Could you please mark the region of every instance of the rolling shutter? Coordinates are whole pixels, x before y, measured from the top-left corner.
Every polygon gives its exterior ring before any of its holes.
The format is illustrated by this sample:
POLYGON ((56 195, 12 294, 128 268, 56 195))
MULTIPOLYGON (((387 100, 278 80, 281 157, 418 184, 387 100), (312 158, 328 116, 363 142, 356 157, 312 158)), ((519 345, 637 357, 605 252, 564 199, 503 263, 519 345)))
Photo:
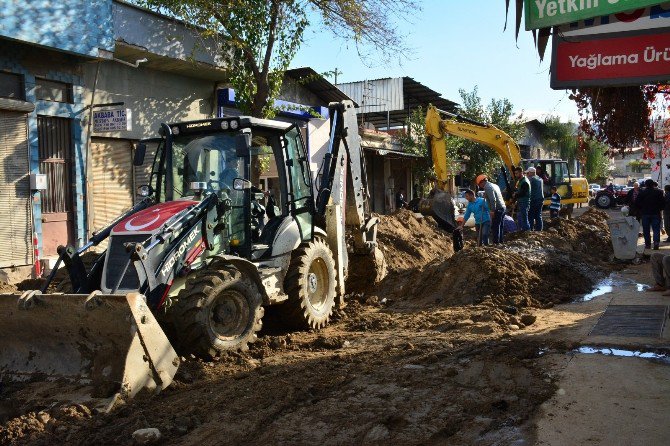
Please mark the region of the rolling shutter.
POLYGON ((0 267, 27 265, 33 264, 32 235, 31 200, 29 177, 29 154, 27 140, 27 119, 24 113, 12 112, 0 110, 0 167, 0 201, 3 207, 0 229, 0 267))
MULTIPOLYGON (((101 230, 133 205, 133 172, 131 142, 125 140, 103 139, 94 139, 91 143, 91 161, 92 179, 91 186, 93 205, 93 231, 101 230)), ((106 241, 99 245, 102 249, 106 248, 106 241)))

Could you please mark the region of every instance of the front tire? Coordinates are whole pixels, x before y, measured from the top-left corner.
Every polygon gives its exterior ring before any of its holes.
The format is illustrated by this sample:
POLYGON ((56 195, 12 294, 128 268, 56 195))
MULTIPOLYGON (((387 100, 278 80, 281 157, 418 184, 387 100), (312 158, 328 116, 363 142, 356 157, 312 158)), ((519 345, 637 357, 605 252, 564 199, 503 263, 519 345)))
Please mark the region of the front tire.
POLYGON ((175 329, 176 347, 180 354, 190 353, 204 359, 211 359, 225 351, 247 351, 249 343, 253 343, 257 338, 257 333, 262 327, 262 319, 264 312, 262 305, 262 296, 256 285, 235 267, 222 261, 215 261, 207 267, 194 273, 187 280, 185 288, 178 293, 176 303, 169 309, 169 317, 175 329))
POLYGON ((293 252, 288 271, 284 283, 284 287, 289 297, 287 302, 282 305, 282 320, 293 328, 304 329, 318 329, 327 325, 335 304, 335 286, 336 278, 335 263, 331 250, 323 239, 317 237, 312 241, 304 243, 293 252))

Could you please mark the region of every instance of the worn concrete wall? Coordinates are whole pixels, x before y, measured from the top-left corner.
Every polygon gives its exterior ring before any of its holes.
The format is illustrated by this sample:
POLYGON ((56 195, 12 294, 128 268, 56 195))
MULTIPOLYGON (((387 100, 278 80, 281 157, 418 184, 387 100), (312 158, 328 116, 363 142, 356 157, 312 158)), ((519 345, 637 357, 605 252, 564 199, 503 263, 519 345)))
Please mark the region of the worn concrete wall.
POLYGON ((216 66, 222 66, 220 60, 214 56, 218 46, 214 39, 201 37, 197 31, 176 20, 156 14, 148 10, 115 1, 113 5, 114 27, 114 36, 116 40, 142 49, 150 53, 160 55, 171 59, 184 60, 192 60, 216 66))
POLYGON ((57 1, 41 0, 0 0, 0 35, 21 41, 33 43, 76 54, 98 57, 101 53, 113 51, 114 47, 112 15, 112 0, 61 0, 57 1))
MULTIPOLYGON (((84 80, 87 87, 85 104, 98 104, 124 102, 126 107, 132 110, 132 131, 94 133, 93 136, 133 139, 156 137, 161 122, 170 122, 211 118, 215 116, 214 104, 215 82, 197 79, 162 71, 151 70, 143 67, 134 68, 112 61, 104 61, 100 63, 97 85, 94 93, 95 75, 98 63, 87 64, 84 69, 84 80)), ((89 111, 83 119, 88 123, 89 111)))

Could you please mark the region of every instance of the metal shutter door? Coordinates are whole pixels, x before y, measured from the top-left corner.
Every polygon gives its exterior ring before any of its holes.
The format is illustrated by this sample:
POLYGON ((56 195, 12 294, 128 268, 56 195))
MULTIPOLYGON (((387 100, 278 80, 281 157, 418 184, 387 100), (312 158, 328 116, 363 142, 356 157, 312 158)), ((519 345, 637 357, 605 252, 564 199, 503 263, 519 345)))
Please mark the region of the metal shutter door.
MULTIPOLYGON (((91 144, 92 165, 91 163, 92 177, 91 183, 93 206, 93 231, 104 229, 111 222, 132 206, 133 200, 133 173, 131 146, 130 142, 126 140, 94 139, 91 144)), ((106 241, 100 244, 100 249, 106 249, 106 241)))
POLYGON ((0 111, 0 202, 3 208, 0 219, 0 268, 15 265, 29 265, 33 263, 31 211, 31 199, 29 179, 29 154, 27 140, 27 119, 24 113, 0 111))

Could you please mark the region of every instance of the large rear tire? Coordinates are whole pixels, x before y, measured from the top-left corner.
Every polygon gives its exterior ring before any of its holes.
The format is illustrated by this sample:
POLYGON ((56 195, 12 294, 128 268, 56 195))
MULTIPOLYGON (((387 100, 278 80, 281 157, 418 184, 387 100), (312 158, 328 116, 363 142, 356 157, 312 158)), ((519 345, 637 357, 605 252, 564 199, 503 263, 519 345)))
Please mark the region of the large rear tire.
POLYGON ((185 287, 178 293, 176 303, 169 309, 169 318, 174 326, 176 339, 176 349, 181 354, 193 354, 204 359, 210 359, 225 351, 247 351, 249 343, 253 343, 257 338, 257 332, 261 329, 264 310, 262 306, 262 295, 250 278, 246 277, 234 266, 220 261, 215 261, 206 268, 198 271, 188 278, 185 287))
POLYGON ((331 250, 322 238, 316 237, 312 241, 304 243, 293 252, 288 271, 284 283, 284 287, 289 297, 287 302, 283 304, 281 309, 282 319, 285 323, 293 328, 302 329, 318 329, 327 325, 335 304, 335 284, 336 278, 335 263, 331 250))

